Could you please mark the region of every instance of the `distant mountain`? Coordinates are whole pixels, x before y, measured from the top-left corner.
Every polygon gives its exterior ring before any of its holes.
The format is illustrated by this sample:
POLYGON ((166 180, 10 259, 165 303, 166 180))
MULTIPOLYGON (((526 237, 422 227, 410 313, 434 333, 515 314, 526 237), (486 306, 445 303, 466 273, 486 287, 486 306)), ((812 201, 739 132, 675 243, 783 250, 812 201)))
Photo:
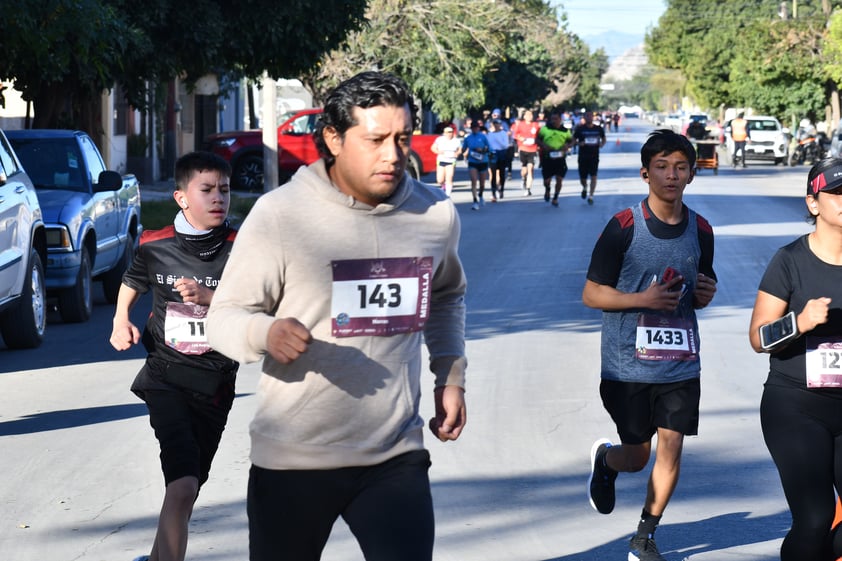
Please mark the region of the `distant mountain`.
POLYGON ((610 62, 612 62, 618 57, 624 54, 630 49, 643 43, 645 32, 643 29, 640 33, 616 32, 605 32, 598 34, 584 36, 580 36, 583 41, 594 51, 601 47, 605 50, 610 62))
POLYGON ((642 68, 648 64, 648 58, 645 53, 643 43, 632 47, 619 56, 612 60, 602 80, 603 83, 610 83, 616 81, 624 81, 632 79, 642 68))

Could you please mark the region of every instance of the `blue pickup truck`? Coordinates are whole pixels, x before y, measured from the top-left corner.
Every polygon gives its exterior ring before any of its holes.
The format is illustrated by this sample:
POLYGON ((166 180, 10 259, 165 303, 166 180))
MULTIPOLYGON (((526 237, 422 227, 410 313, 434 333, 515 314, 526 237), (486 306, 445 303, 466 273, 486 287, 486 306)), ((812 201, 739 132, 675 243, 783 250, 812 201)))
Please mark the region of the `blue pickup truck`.
POLYGON ((92 289, 94 280, 102 280, 105 298, 110 303, 115 303, 123 274, 133 258, 142 228, 140 220, 140 187, 134 175, 123 176, 106 168, 98 148, 85 132, 71 130, 31 129, 27 130, 7 130, 6 135, 35 186, 46 228, 47 256, 45 276, 48 296, 58 296, 58 309, 64 322, 85 322, 91 317, 93 302, 92 289))

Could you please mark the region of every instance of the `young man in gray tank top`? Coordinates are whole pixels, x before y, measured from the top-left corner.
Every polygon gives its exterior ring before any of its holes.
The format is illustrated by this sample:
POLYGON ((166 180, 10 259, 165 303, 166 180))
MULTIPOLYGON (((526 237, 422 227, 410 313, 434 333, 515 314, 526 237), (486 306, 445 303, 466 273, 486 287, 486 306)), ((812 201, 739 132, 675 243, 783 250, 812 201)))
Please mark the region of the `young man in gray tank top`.
POLYGON ((650 456, 653 435, 657 434, 656 460, 650 475, 645 502, 636 533, 631 539, 628 560, 663 561, 653 535, 678 481, 684 435, 697 435, 700 389, 699 333, 695 310, 709 305, 716 291, 716 277, 713 267, 713 230, 708 222, 683 204, 683 192, 693 178, 696 153, 691 143, 683 136, 666 129, 653 132, 641 150, 641 179, 649 185, 649 194, 641 203, 616 214, 608 223, 594 248, 582 297, 584 305, 603 311, 600 394, 604 405, 616 426, 620 441, 618 445, 605 438, 597 440, 591 449, 590 503, 599 513, 610 514, 615 504, 614 482, 618 472, 636 472, 645 468, 650 456))

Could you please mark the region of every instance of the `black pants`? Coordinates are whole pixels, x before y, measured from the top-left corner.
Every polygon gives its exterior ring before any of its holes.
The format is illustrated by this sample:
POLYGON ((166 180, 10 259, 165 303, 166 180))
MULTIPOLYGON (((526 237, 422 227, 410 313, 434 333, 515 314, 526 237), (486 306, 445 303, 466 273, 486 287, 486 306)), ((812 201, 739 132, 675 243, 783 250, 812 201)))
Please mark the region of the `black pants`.
POLYGON ((427 450, 406 453, 378 465, 327 470, 268 470, 253 465, 250 472, 247 507, 249 519, 250 561, 318 561, 336 520, 341 515, 359 543, 366 561, 431 561, 434 541, 434 518, 428 471, 430 460, 427 450))
POLYGON ((834 485, 838 492, 842 480, 842 401, 811 390, 783 387, 766 384, 761 402, 761 422, 765 442, 778 469, 784 492, 792 515, 792 526, 781 546, 781 561, 831 561, 842 555, 842 532, 831 541, 830 529, 835 513, 834 485))
POLYGON ((493 160, 490 165, 491 185, 492 193, 499 193, 502 198, 505 186, 507 169, 512 165, 508 157, 508 150, 502 150, 496 152, 493 160), (500 179, 498 183, 497 179, 497 174, 499 173, 500 179))

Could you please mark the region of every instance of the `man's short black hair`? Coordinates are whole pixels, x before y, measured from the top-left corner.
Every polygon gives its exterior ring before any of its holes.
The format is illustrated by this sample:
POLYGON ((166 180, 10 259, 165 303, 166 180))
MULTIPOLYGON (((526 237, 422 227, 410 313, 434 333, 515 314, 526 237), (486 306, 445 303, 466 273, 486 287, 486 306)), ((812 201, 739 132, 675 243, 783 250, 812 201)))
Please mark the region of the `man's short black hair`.
POLYGON ((221 157, 213 153, 205 151, 196 151, 185 154, 178 159, 175 164, 174 176, 177 190, 186 190, 188 183, 195 173, 206 171, 217 171, 230 179, 232 173, 232 169, 229 163, 221 157))
POLYGON ((325 161, 327 166, 333 165, 334 157, 327 146, 323 133, 326 128, 332 128, 342 139, 347 130, 357 124, 353 115, 354 107, 367 108, 381 106, 401 107, 408 104, 412 119, 413 130, 417 125, 417 107, 406 83, 398 77, 388 73, 373 71, 367 71, 358 74, 340 83, 327 97, 322 114, 313 133, 314 140, 320 155, 325 161))
POLYGON ((653 157, 660 154, 670 155, 674 152, 681 152, 685 154, 691 169, 695 168, 696 156, 696 151, 692 143, 683 135, 677 133, 670 129, 660 129, 652 132, 644 144, 641 149, 641 159, 642 167, 648 169, 653 157))

